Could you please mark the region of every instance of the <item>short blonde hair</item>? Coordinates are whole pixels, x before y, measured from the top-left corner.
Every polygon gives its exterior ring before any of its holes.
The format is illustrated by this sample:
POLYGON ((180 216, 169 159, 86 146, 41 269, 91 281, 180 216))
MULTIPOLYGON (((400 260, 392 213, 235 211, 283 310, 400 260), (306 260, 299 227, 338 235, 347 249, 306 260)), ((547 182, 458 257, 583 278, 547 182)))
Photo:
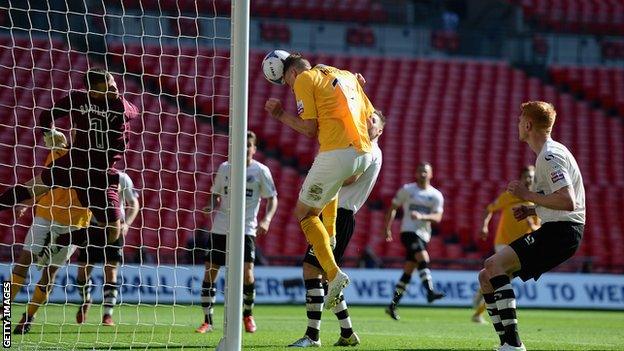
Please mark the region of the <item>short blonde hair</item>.
POLYGON ((522 114, 526 116, 531 119, 531 120, 537 128, 550 132, 554 124, 556 117, 556 113, 555 109, 553 105, 549 103, 541 101, 530 101, 522 104, 521 107, 522 114))

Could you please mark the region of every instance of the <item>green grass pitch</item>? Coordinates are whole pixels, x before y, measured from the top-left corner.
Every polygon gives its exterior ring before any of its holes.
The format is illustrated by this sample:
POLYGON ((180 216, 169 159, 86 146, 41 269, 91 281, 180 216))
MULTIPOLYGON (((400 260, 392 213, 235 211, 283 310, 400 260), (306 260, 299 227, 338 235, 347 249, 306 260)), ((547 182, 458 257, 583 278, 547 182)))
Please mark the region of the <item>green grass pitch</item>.
MULTIPOLYGON (((202 335, 193 332, 203 319, 201 307, 181 305, 177 306, 122 305, 115 310, 116 327, 103 327, 99 325, 100 307, 96 305, 90 311, 88 323, 82 326, 76 325, 74 320, 76 305, 53 305, 40 309, 36 322, 28 336, 14 335, 12 348, 23 349, 105 349, 114 350, 137 349, 181 349, 194 350, 214 348, 220 339, 222 330, 222 307, 216 307, 216 331, 202 335)), ((490 325, 477 325, 469 321, 471 310, 466 308, 420 308, 404 307, 399 310, 402 318, 398 323, 385 315, 382 307, 356 307, 349 307, 355 330, 363 342, 357 349, 368 350, 492 350, 498 339, 490 325)), ((535 310, 519 309, 518 313, 521 337, 529 350, 624 350, 624 312, 535 310)), ((302 336, 306 327, 305 306, 259 305, 254 312, 259 330, 254 334, 244 334, 243 348, 247 350, 282 350, 285 346, 302 336)), ((332 348, 339 335, 339 327, 334 314, 324 311, 321 338, 324 348, 332 348)), ((25 308, 16 304, 12 308, 13 325, 18 322, 25 308)))

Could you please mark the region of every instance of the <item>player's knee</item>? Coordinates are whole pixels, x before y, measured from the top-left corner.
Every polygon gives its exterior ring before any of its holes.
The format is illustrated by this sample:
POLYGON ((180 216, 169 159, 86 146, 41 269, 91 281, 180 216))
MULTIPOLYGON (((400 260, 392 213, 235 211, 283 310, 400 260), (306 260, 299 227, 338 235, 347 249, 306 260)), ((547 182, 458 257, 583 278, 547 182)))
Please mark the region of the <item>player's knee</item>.
POLYGON ((479 272, 478 277, 481 287, 482 286, 485 284, 488 284, 490 278, 488 272, 484 269, 483 269, 479 272))
POLYGON ((499 265, 497 261, 494 257, 490 257, 485 260, 484 265, 484 269, 490 276, 495 275, 495 274, 499 267, 498 268, 499 265))
POLYGON ((244 284, 252 284, 255 280, 253 273, 253 270, 245 270, 243 280, 244 280, 244 284))
POLYGON ((314 208, 311 207, 305 204, 300 201, 298 201, 295 208, 294 213, 295 216, 299 222, 300 222, 306 218, 312 216, 319 216, 321 210, 314 208))
POLYGON ((305 280, 312 279, 320 279, 322 276, 322 271, 316 267, 304 261, 303 266, 303 276, 305 280))

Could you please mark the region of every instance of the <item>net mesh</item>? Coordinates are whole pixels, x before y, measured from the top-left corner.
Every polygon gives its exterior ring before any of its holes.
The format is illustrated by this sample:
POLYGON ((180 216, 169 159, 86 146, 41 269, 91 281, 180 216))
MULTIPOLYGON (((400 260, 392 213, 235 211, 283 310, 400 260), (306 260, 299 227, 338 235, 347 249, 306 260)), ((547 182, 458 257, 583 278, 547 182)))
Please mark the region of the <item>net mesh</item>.
MULTIPOLYGON (((80 289, 76 282, 75 254, 68 267, 59 270, 46 308, 39 309, 30 335, 14 336, 14 343, 42 347, 63 345, 71 348, 83 346, 113 347, 118 343, 132 347, 185 345, 184 337, 176 334, 176 328, 197 327, 204 318, 199 305, 203 271, 203 257, 207 232, 200 228, 210 228, 210 215, 202 211, 210 199, 209 189, 219 164, 228 158, 229 54, 229 2, 209 0, 203 1, 166 0, 156 1, 83 1, 52 2, 0 1, 0 115, 0 186, 2 190, 29 180, 38 175, 49 152, 35 129, 39 114, 72 91, 84 89, 84 75, 90 68, 101 67, 112 73, 124 97, 139 108, 140 116, 130 122, 129 144, 124 159, 115 166, 125 171, 133 181, 140 200, 140 211, 125 237, 124 257, 118 276, 119 294, 113 317, 118 328, 107 329, 101 325, 104 272, 98 264, 92 274, 94 304, 84 325, 77 325, 75 316, 81 301, 80 289), (156 331, 159 325, 168 329, 156 331)), ((16 206, 13 211, 0 211, 0 273, 4 281, 11 280, 11 271, 18 263, 27 233, 33 221, 33 211, 16 206)), ((26 275, 25 286, 15 300, 20 303, 32 303, 36 284, 43 273, 32 266, 26 275)), ((57 129, 70 136, 70 124, 66 117, 55 122, 57 129)), ((18 303, 13 311, 15 325, 26 308, 18 303)))

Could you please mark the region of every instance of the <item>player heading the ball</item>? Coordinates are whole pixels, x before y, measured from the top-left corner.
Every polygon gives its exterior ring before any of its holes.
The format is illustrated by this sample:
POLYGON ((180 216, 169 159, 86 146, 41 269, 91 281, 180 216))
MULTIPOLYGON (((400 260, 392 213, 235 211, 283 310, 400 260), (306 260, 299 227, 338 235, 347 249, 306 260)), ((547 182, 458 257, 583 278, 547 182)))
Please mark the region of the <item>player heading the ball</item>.
POLYGON ((337 195, 343 183, 351 178, 358 178, 372 162, 371 143, 368 133, 368 118, 374 113, 374 107, 364 92, 356 75, 348 71, 320 64, 312 67, 309 61, 299 54, 290 54, 283 62, 283 81, 293 89, 296 99, 297 115, 285 111, 279 99, 271 98, 266 101, 265 110, 282 123, 311 138, 317 137, 320 145, 320 151, 313 163, 302 186, 294 212, 307 240, 312 246, 322 268, 327 274, 329 285, 325 308, 330 310, 338 303, 341 292, 349 283, 349 278, 338 266, 333 255, 331 243, 335 243, 335 222, 337 207, 337 195), (333 220, 321 222, 320 216, 322 211, 324 219, 331 218, 333 220))

